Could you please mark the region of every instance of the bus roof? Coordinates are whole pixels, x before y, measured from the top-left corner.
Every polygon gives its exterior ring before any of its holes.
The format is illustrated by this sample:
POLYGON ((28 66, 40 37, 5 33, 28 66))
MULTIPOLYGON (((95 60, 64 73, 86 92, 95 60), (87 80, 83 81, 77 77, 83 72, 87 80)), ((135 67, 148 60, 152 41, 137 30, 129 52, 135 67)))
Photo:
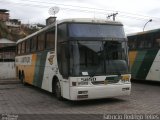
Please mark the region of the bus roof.
POLYGON ((111 21, 103 19, 99 19, 85 18, 74 18, 72 19, 66 19, 58 21, 57 20, 57 24, 59 24, 67 22, 74 22, 79 23, 77 22, 82 23, 101 23, 104 24, 102 23, 107 24, 111 24, 122 25, 122 23, 117 21, 111 21))
POLYGON ((129 34, 127 35, 128 37, 133 36, 135 36, 147 34, 151 33, 160 32, 160 27, 159 29, 155 29, 142 32, 138 32, 129 34))
MULTIPOLYGON (((73 22, 78 23, 98 23, 103 24, 118 25, 124 25, 120 22, 116 21, 111 21, 103 19, 99 19, 85 18, 74 18, 70 19, 58 20, 57 19, 56 24, 67 23, 71 23, 69 22, 75 23, 73 22)), ((42 29, 36 32, 29 35, 24 38, 18 40, 17 43, 24 41, 26 39, 33 37, 34 35, 38 35, 37 34, 42 32, 46 30, 55 26, 55 23, 54 23, 50 25, 49 25, 42 29)))

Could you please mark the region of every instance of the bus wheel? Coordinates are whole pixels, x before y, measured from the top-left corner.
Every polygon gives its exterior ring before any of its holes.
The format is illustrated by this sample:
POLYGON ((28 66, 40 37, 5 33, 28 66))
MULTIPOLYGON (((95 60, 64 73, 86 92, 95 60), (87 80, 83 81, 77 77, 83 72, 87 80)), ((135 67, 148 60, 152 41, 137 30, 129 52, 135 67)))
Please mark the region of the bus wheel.
POLYGON ((55 85, 55 94, 58 100, 62 100, 61 92, 61 88, 60 83, 57 79, 55 85))
POLYGON ((21 80, 21 71, 19 71, 18 75, 18 79, 21 80))
POLYGON ((25 79, 24 71, 22 71, 20 78, 22 84, 25 84, 24 78, 25 79))

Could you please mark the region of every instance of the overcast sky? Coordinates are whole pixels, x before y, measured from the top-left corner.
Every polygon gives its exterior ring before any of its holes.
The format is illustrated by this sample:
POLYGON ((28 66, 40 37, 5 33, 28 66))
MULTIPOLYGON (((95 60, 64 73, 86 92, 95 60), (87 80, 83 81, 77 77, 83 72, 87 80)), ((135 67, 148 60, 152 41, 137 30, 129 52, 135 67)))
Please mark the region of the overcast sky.
POLYGON ((45 24, 45 19, 50 16, 49 12, 48 11, 51 7, 56 6, 60 7, 60 11, 56 15, 59 20, 61 19, 68 18, 83 18, 81 17, 90 18, 100 18, 107 19, 107 15, 109 15, 112 13, 118 12, 118 15, 116 16, 116 20, 121 21, 124 25, 125 32, 128 34, 129 33, 139 32, 143 31, 144 24, 150 19, 154 20, 153 21, 148 23, 145 28, 145 30, 155 29, 160 28, 160 0, 0 0, 0 9, 6 9, 10 10, 10 18, 13 19, 19 19, 24 23, 40 23, 45 24))

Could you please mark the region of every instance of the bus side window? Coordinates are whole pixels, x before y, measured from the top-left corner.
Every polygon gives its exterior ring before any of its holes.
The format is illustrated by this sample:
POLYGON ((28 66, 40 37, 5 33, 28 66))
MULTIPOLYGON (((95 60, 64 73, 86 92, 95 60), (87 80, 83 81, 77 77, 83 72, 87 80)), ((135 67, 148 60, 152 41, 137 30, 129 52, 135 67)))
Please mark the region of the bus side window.
POLYGON ((46 33, 46 48, 48 49, 52 48, 55 49, 55 29, 53 29, 47 32, 46 33))
POLYGON ((38 47, 37 45, 38 49, 39 50, 44 50, 45 42, 45 35, 46 34, 42 33, 40 35, 39 33, 38 40, 38 47))
POLYGON ((160 38, 156 38, 158 39, 155 39, 155 45, 156 47, 160 47, 160 38))
POLYGON ((153 36, 154 49, 155 48, 160 48, 160 32, 155 32, 157 33, 153 33, 152 37, 153 36))
POLYGON ((37 48, 37 36, 36 36, 32 38, 31 39, 31 52, 35 52, 37 48))
POLYGON ((139 48, 145 48, 145 41, 141 39, 139 42, 139 48))
POLYGON ((0 61, 3 61, 3 50, 0 49, 0 61))
POLYGON ((22 53, 21 52, 21 43, 19 43, 18 46, 18 54, 22 53))
POLYGON ((23 41, 22 44, 21 49, 21 53, 24 54, 25 52, 25 41, 23 41))
POLYGON ((129 47, 131 50, 136 48, 136 40, 130 40, 129 45, 129 47))
POLYGON ((137 41, 135 37, 128 37, 128 45, 130 50, 136 49, 136 43, 137 41))
POLYGON ((30 40, 29 38, 26 42, 26 53, 29 53, 30 51, 30 40))

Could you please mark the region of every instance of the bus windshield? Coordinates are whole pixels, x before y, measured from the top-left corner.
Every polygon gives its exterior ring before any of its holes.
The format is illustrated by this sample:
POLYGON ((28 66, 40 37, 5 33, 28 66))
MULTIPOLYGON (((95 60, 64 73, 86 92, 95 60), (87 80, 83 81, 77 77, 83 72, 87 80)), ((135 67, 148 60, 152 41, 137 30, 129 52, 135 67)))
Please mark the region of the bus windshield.
POLYGON ((91 76, 98 75, 115 74, 119 74, 128 73, 128 68, 127 57, 126 46, 125 48, 126 42, 110 41, 102 41, 98 40, 96 41, 70 41, 70 75, 73 76, 89 75, 91 76))
POLYGON ((92 37, 96 38, 94 37, 98 38, 96 37, 107 38, 125 38, 124 29, 123 31, 123 26, 121 25, 117 25, 101 24, 85 24, 71 23, 73 24, 69 24, 69 36, 72 37, 92 37))

